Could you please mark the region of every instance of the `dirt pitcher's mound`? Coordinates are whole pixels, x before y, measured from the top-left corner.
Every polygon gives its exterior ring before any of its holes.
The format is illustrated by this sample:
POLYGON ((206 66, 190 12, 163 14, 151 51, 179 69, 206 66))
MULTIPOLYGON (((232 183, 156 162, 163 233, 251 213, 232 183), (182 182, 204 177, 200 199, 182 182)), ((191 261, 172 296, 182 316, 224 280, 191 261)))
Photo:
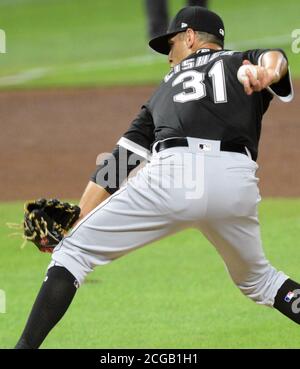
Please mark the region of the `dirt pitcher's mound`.
MULTIPOLYGON (((117 87, 112 88, 100 88, 0 92, 1 126, 0 143, 1 147, 0 166, 1 166, 0 201, 5 200, 29 199, 40 197, 79 198, 95 166, 96 157, 99 153, 110 152, 121 135, 125 131, 143 103, 148 99, 155 87, 117 87)), ((300 121, 299 116, 300 96, 300 83, 296 83, 296 99, 291 103, 285 104, 275 99, 264 120, 259 160, 261 167, 258 173, 262 196, 300 196, 300 177, 299 168, 300 146, 300 121)))

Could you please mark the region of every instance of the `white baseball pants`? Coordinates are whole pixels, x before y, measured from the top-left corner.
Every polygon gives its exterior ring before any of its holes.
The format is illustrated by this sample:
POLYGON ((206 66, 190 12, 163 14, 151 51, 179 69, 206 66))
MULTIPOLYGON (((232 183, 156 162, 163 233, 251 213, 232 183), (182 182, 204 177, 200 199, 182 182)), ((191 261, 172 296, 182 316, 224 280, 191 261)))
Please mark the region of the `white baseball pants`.
POLYGON ((85 278, 96 266, 106 264, 134 250, 185 228, 197 227, 210 242, 214 245, 224 261, 232 279, 244 294, 258 303, 272 306, 278 289, 288 277, 270 265, 263 252, 257 212, 257 205, 260 200, 256 176, 257 164, 244 154, 220 151, 220 142, 216 141, 188 138, 189 147, 170 148, 157 153, 154 145, 152 159, 133 177, 122 187, 83 219, 55 248, 50 266, 61 265, 70 271, 81 285, 85 278))

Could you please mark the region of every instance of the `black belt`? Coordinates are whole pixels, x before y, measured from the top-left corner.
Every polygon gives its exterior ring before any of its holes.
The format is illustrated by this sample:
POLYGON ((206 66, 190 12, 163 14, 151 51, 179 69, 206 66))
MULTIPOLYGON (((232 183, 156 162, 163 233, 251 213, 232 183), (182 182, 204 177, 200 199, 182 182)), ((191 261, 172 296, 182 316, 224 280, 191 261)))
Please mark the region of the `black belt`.
MULTIPOLYGON (((181 137, 177 137, 179 138, 171 138, 163 141, 159 141, 155 147, 155 151, 159 152, 166 149, 174 147, 185 147, 189 146, 187 138, 181 137)), ((248 157, 248 154, 245 148, 245 146, 221 141, 220 148, 221 151, 225 151, 241 153, 247 155, 248 157)), ((199 144, 199 148, 205 150, 205 144, 199 144)))

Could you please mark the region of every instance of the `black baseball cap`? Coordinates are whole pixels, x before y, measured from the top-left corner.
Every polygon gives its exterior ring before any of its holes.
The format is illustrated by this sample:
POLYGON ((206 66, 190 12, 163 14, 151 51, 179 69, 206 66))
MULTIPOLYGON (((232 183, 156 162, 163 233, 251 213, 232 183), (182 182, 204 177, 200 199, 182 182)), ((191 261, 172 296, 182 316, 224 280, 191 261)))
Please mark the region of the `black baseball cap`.
POLYGON ((190 6, 184 8, 180 10, 171 22, 169 27, 166 33, 151 40, 150 39, 149 46, 159 53, 168 55, 170 48, 168 41, 171 37, 175 36, 178 32, 184 32, 188 28, 198 31, 209 33, 215 35, 223 44, 224 42, 225 31, 223 22, 220 16, 213 12, 203 7, 197 6, 190 6))

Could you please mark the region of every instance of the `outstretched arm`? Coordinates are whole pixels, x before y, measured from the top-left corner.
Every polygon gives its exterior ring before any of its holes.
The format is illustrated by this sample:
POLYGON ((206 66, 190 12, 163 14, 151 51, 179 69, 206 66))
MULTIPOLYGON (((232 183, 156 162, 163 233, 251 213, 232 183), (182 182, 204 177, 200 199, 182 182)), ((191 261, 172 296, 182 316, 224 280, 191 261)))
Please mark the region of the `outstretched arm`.
POLYGON ((107 198, 111 195, 101 186, 91 181, 89 181, 84 191, 79 203, 79 208, 80 206, 81 210, 80 216, 77 222, 78 222, 82 219, 91 211, 95 208, 107 198))
MULTIPOLYGON (((263 54, 262 55, 259 61, 259 65, 256 65, 257 73, 257 80, 250 71, 246 72, 249 79, 245 79, 243 83, 246 94, 250 95, 254 92, 258 92, 266 88, 275 83, 279 82, 286 74, 288 70, 288 63, 284 55, 280 51, 274 50, 272 51, 268 51, 263 54)), ((249 60, 244 60, 243 65, 252 64, 249 60)))
POLYGON ((143 106, 140 112, 129 128, 119 140, 116 147, 110 155, 104 157, 98 165, 82 196, 79 204, 81 211, 79 221, 116 191, 117 191, 123 182, 129 176, 130 172, 136 168, 143 160, 150 158, 150 147, 154 140, 154 127, 152 117, 146 106, 143 106))

